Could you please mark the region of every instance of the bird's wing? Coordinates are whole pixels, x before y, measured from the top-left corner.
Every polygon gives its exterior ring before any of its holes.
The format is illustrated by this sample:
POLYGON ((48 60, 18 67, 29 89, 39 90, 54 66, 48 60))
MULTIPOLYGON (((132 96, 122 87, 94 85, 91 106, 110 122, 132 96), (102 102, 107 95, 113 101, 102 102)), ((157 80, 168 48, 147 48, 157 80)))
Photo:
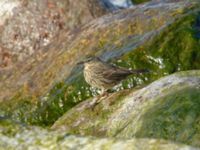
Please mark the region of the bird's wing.
POLYGON ((104 78, 108 78, 114 80, 118 80, 118 81, 123 79, 127 77, 128 75, 132 74, 132 71, 131 71, 127 69, 121 68, 111 65, 110 64, 109 68, 105 69, 102 74, 103 74, 104 78))
POLYGON ((115 66, 111 64, 107 65, 105 66, 107 66, 102 72, 104 78, 107 78, 115 80, 122 80, 128 76, 132 74, 136 74, 147 73, 150 71, 146 69, 141 69, 129 70, 125 68, 120 68, 122 67, 115 66))

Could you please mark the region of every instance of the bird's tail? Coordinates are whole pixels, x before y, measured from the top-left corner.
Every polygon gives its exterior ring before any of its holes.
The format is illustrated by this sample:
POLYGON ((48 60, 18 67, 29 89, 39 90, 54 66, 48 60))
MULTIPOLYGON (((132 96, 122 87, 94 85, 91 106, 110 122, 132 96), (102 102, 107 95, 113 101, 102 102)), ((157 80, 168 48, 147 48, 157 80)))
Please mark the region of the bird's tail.
POLYGON ((147 69, 134 69, 136 70, 131 70, 131 73, 134 74, 140 74, 145 73, 149 73, 151 72, 147 69))

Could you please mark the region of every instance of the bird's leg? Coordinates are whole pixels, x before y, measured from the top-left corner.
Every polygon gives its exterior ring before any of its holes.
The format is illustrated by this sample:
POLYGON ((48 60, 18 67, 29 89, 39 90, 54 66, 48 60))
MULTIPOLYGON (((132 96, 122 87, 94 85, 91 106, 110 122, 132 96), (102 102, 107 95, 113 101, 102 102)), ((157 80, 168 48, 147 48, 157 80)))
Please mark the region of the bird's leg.
POLYGON ((93 101, 89 104, 93 105, 97 105, 100 101, 101 97, 105 95, 105 90, 103 89, 101 89, 100 95, 99 95, 93 99, 93 101))
POLYGON ((108 96, 108 94, 107 90, 103 89, 101 89, 100 95, 94 98, 92 102, 90 103, 90 107, 91 107, 93 111, 95 107, 95 106, 99 104, 103 97, 104 98, 106 96, 108 96))
POLYGON ((109 93, 108 92, 106 89, 102 89, 100 95, 101 97, 108 96, 109 93))
POLYGON ((90 107, 93 111, 95 107, 98 103, 98 99, 100 99, 98 97, 94 97, 92 101, 90 103, 90 107))

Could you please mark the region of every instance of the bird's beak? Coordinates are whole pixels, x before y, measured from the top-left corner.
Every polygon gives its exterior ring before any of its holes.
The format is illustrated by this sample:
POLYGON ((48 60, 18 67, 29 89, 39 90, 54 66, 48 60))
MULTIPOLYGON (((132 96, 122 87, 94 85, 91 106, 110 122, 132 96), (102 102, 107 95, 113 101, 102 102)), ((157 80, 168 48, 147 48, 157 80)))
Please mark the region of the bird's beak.
POLYGON ((81 61, 76 64, 78 65, 84 64, 84 61, 81 61))

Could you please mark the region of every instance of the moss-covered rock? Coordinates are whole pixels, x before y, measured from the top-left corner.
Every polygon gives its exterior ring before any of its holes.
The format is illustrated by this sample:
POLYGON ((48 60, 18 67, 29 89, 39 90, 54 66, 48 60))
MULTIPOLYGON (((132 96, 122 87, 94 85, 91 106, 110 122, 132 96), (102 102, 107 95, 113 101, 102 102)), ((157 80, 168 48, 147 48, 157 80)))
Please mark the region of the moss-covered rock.
POLYGON ((107 149, 112 150, 120 149, 133 150, 161 150, 169 150, 167 149, 174 150, 196 150, 198 149, 193 147, 181 144, 173 143, 168 141, 152 139, 136 139, 126 140, 110 138, 103 138, 85 137, 69 135, 63 132, 49 131, 41 128, 28 126, 24 126, 15 123, 11 121, 0 118, 0 149, 12 150, 31 149, 45 149, 52 150, 56 149, 63 150, 69 150, 74 149, 79 150, 92 150, 96 149, 107 150, 107 149), (10 130, 11 125, 12 129, 10 130))
POLYGON ((126 54, 119 59, 113 62, 116 64, 128 68, 147 68, 153 72, 149 75, 131 78, 124 83, 132 81, 133 86, 137 85, 141 83, 147 83, 155 80, 163 76, 174 73, 174 72, 188 70, 199 69, 200 59, 200 41, 196 34, 198 34, 198 30, 200 29, 200 26, 195 24, 198 24, 198 19, 199 15, 198 12, 195 16, 194 14, 184 16, 183 18, 177 19, 175 23, 172 24, 158 35, 154 39, 147 42, 138 48, 126 54))
POLYGON ((149 137, 169 139, 175 141, 186 143, 197 146, 200 146, 198 142, 197 142, 200 135, 200 131, 198 129, 199 120, 200 116, 198 111, 200 106, 199 100, 200 100, 200 89, 199 85, 200 80, 199 75, 199 71, 193 71, 189 72, 184 72, 173 75, 162 79, 155 82, 141 90, 132 94, 132 99, 131 97, 123 107, 112 116, 111 122, 109 122, 110 127, 112 127, 109 134, 113 136, 122 137, 149 137), (141 101, 138 106, 137 101, 141 101))
POLYGON ((79 104, 75 107, 70 110, 56 121, 57 122, 53 125, 52 129, 60 130, 61 129, 73 134, 90 135, 100 136, 105 136, 107 132, 108 126, 106 125, 109 118, 117 109, 119 109, 123 102, 123 99, 130 91, 127 90, 116 93, 110 94, 110 96, 106 98, 102 98, 98 97, 98 96, 92 99, 90 99, 79 104), (93 101, 98 100, 101 99, 102 103, 100 103, 94 107, 93 105, 93 101))
POLYGON ((83 102, 70 110, 53 125, 53 129, 66 131, 70 133, 74 133, 84 135, 108 136, 124 138, 139 137, 147 137, 171 140, 189 144, 196 146, 200 146, 198 142, 200 134, 199 125, 200 113, 199 115, 200 101, 200 71, 189 71, 187 72, 182 72, 171 75, 154 82, 151 84, 145 87, 135 91, 128 90, 112 94, 109 97, 102 99, 101 103, 96 106, 94 110, 91 110, 89 101, 83 102))
POLYGON ((132 135, 138 137, 144 137, 168 139, 174 141, 182 142, 188 144, 199 146, 200 130, 199 126, 200 120, 200 111, 199 113, 200 105, 200 87, 194 87, 192 88, 186 88, 172 92, 158 99, 148 108, 143 112, 140 113, 141 117, 139 118, 138 122, 141 126, 137 128, 132 135))

